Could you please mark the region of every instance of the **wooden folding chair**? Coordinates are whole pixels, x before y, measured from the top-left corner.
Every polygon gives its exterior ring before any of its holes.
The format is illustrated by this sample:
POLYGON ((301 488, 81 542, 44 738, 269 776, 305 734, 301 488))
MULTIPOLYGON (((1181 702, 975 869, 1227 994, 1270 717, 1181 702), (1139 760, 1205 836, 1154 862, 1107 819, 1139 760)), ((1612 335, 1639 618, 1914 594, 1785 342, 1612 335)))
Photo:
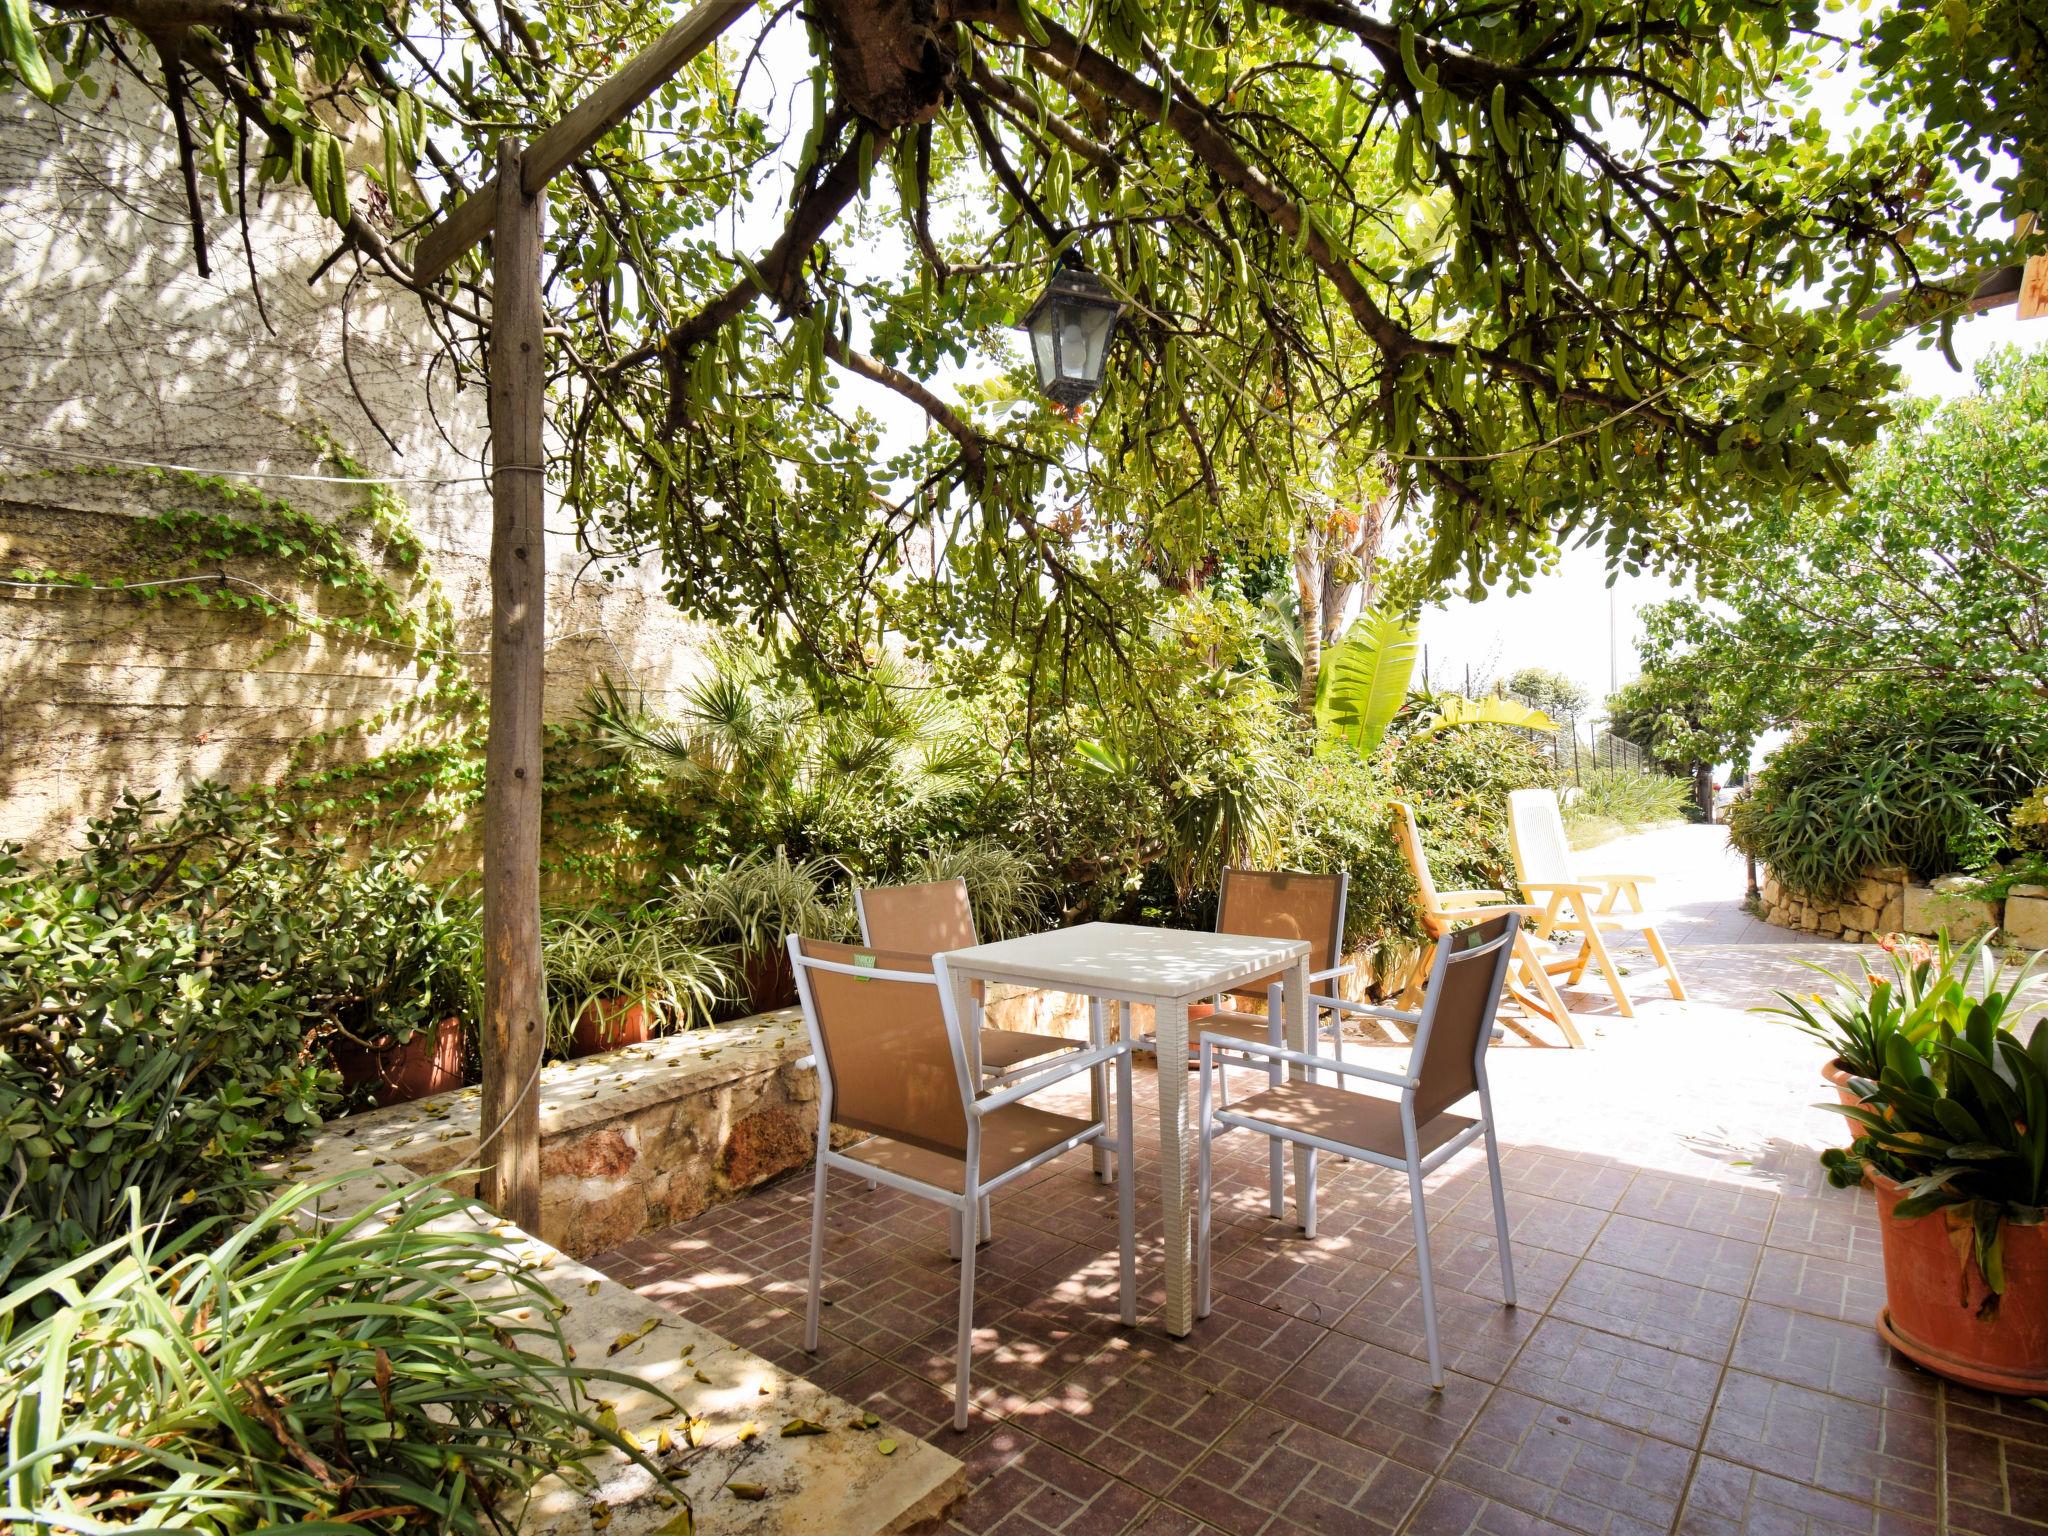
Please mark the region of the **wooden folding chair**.
POLYGON ((1555 791, 1528 788, 1509 793, 1510 834, 1519 885, 1530 902, 1541 909, 1535 921, 1542 938, 1577 937, 1577 952, 1546 963, 1551 975, 1563 975, 1567 987, 1577 985, 1589 967, 1598 970, 1607 981, 1622 1017, 1634 1017, 1634 1004, 1606 940, 1610 935, 1637 932, 1656 964, 1635 978, 1640 984, 1663 980, 1674 999, 1686 1000, 1686 992, 1661 935, 1644 910, 1640 888, 1655 878, 1644 874, 1576 874, 1555 791), (1631 910, 1618 909, 1625 897, 1631 910))
MULTIPOLYGON (((1434 881, 1413 808, 1403 801, 1392 802, 1394 832, 1417 886, 1424 932, 1434 942, 1465 923, 1511 913, 1523 919, 1516 932, 1513 961, 1503 989, 1530 1016, 1548 1020, 1557 1027, 1570 1047, 1581 1048, 1584 1044, 1572 1015, 1553 982, 1548 965, 1553 956, 1530 926, 1543 915, 1541 908, 1508 902, 1505 892, 1486 888, 1440 892, 1434 881)), ((1420 996, 1431 966, 1431 951, 1421 953, 1400 1001, 1420 996)), ((1550 1044, 1513 1016, 1503 1016, 1500 1022, 1534 1045, 1550 1044)))

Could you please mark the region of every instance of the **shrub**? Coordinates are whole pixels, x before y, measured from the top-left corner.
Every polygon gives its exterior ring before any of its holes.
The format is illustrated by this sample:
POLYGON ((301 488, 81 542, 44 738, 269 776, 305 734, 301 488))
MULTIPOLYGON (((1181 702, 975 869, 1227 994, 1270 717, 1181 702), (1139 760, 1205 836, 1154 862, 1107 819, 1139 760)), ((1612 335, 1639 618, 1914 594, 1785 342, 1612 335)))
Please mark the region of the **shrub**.
POLYGON ((1042 925, 1051 888, 1032 859, 987 837, 926 852, 913 859, 905 871, 905 881, 915 883, 961 878, 967 885, 976 931, 986 942, 1034 931, 1042 925))
POLYGON ((148 1217, 188 1224, 238 1200, 253 1164, 314 1129, 340 1089, 318 1042, 341 1035, 369 1043, 400 1039, 467 1008, 474 911, 421 881, 404 855, 382 854, 350 868, 333 842, 295 844, 284 813, 203 784, 169 817, 150 799, 127 798, 87 828, 84 853, 31 870, 14 850, 0 850, 0 1023, 8 1032, 0 1060, 0 1161, 19 1188, 0 1272, 36 1272, 104 1242, 125 1222, 125 1188, 140 1191, 148 1217))
POLYGON ((1685 819, 1696 812, 1690 782, 1666 774, 1619 767, 1594 770, 1567 788, 1578 791, 1570 795, 1564 808, 1567 822, 1575 825, 1606 822, 1629 828, 1685 819))
POLYGON ((1796 894, 1823 901, 1838 899, 1871 868, 1903 866, 1920 879, 1987 865, 2009 845, 2006 815, 2048 771, 2048 733, 2039 722, 1969 709, 1919 715, 1890 714, 1806 731, 1779 749, 1730 813, 1731 838, 1796 894))
POLYGON ((1381 768, 1345 747, 1329 750, 1300 765, 1296 780, 1299 793, 1280 855, 1282 864, 1318 872, 1347 871, 1346 949, 1377 941, 1419 942, 1422 936, 1412 880, 1391 831, 1390 802, 1395 796, 1381 768))
POLYGON ((139 1199, 129 1204, 130 1231, 115 1242, 0 1299, 0 1408, 9 1447, 0 1515, 22 1529, 502 1531, 497 1504, 585 1454, 596 1439, 655 1469, 608 1424, 589 1387, 607 1381, 658 1391, 622 1374, 574 1366, 554 1322, 559 1304, 503 1238, 467 1223, 467 1203, 424 1186, 390 1192, 339 1224, 306 1219, 328 1184, 293 1188, 207 1248, 181 1244, 150 1228, 139 1199))
POLYGON ((652 905, 616 915, 588 911, 551 914, 544 920, 542 938, 549 1051, 569 1053, 578 1020, 587 1009, 619 997, 647 1004, 659 1028, 676 1029, 711 1022, 718 1001, 733 994, 733 981, 724 951, 692 942, 674 913, 652 905))

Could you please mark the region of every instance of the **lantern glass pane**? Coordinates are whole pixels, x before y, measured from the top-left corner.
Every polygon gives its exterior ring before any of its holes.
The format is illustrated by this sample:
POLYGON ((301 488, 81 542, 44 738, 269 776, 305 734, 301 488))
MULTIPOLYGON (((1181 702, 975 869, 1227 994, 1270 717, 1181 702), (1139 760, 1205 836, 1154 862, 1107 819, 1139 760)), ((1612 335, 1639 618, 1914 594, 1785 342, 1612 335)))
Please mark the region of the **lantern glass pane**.
POLYGON ((1029 332, 1035 365, 1041 389, 1048 388, 1058 379, 1059 373, 1052 328, 1054 318, 1049 308, 1037 316, 1029 332))

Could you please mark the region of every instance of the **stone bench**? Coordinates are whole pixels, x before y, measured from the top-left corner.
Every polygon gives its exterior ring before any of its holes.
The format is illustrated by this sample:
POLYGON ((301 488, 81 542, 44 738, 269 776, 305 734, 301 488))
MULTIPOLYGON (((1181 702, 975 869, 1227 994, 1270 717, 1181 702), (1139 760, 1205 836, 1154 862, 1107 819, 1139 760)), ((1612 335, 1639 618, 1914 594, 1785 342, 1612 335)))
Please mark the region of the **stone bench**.
MULTIPOLYGON (((666 1225, 809 1158, 815 1123, 815 1076, 795 1066, 804 1044, 796 1013, 785 1011, 544 1069, 541 1091, 544 1184, 543 1241, 472 1206, 468 1219, 512 1238, 566 1311, 558 1326, 579 1360, 630 1374, 675 1396, 703 1425, 678 1488, 691 1498, 696 1536, 873 1536, 901 1531, 939 1516, 965 1489, 965 1467, 908 1431, 865 1422, 865 1412, 639 1295, 560 1250, 593 1253, 650 1226, 666 1225), (795 1418, 825 1426, 826 1433, 784 1439, 779 1430, 795 1418), (744 1501, 729 1491, 733 1482, 761 1493, 744 1501)), ((476 1154, 478 1093, 468 1090, 333 1121, 280 1172, 311 1182, 370 1169, 377 1175, 344 1183, 323 1199, 323 1215, 343 1215, 379 1188, 472 1166, 476 1154)), ((608 1449, 587 1460, 588 1485, 552 1478, 540 1484, 518 1520, 527 1536, 576 1536, 600 1528, 610 1536, 644 1536, 683 1529, 649 1473, 608 1449)), ((600 1383, 594 1393, 610 1403, 620 1427, 652 1451, 663 1428, 680 1435, 682 1422, 656 1393, 600 1383)))

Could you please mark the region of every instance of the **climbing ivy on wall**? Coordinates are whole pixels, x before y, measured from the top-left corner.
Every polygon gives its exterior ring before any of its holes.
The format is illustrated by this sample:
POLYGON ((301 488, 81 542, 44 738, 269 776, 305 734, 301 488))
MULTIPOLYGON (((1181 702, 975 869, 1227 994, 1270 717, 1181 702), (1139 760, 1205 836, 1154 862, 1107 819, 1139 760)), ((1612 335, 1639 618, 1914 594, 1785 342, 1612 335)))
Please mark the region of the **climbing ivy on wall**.
MULTIPOLYGON (((283 805, 309 833, 341 833, 361 847, 422 843, 439 848, 441 872, 453 878, 473 867, 469 831, 483 792, 484 697, 461 644, 454 611, 403 500, 361 466, 325 428, 292 425, 319 449, 323 471, 360 483, 358 503, 339 519, 317 515, 265 490, 225 477, 178 469, 100 463, 42 471, 46 477, 94 477, 126 482, 173 506, 135 516, 127 532, 127 560, 114 572, 14 569, 14 582, 123 594, 146 605, 176 604, 244 617, 277 631, 251 663, 259 666, 316 637, 389 655, 393 672, 416 667, 421 686, 369 713, 301 739, 287 755, 277 783, 242 787, 283 805), (309 602, 273 589, 279 572, 315 594, 309 602), (369 752, 368 741, 404 720, 408 726, 395 741, 369 752)), ((605 902, 644 898, 677 862, 672 852, 684 834, 650 772, 593 748, 588 727, 580 722, 548 727, 544 765, 549 803, 544 875, 551 893, 605 902)))

